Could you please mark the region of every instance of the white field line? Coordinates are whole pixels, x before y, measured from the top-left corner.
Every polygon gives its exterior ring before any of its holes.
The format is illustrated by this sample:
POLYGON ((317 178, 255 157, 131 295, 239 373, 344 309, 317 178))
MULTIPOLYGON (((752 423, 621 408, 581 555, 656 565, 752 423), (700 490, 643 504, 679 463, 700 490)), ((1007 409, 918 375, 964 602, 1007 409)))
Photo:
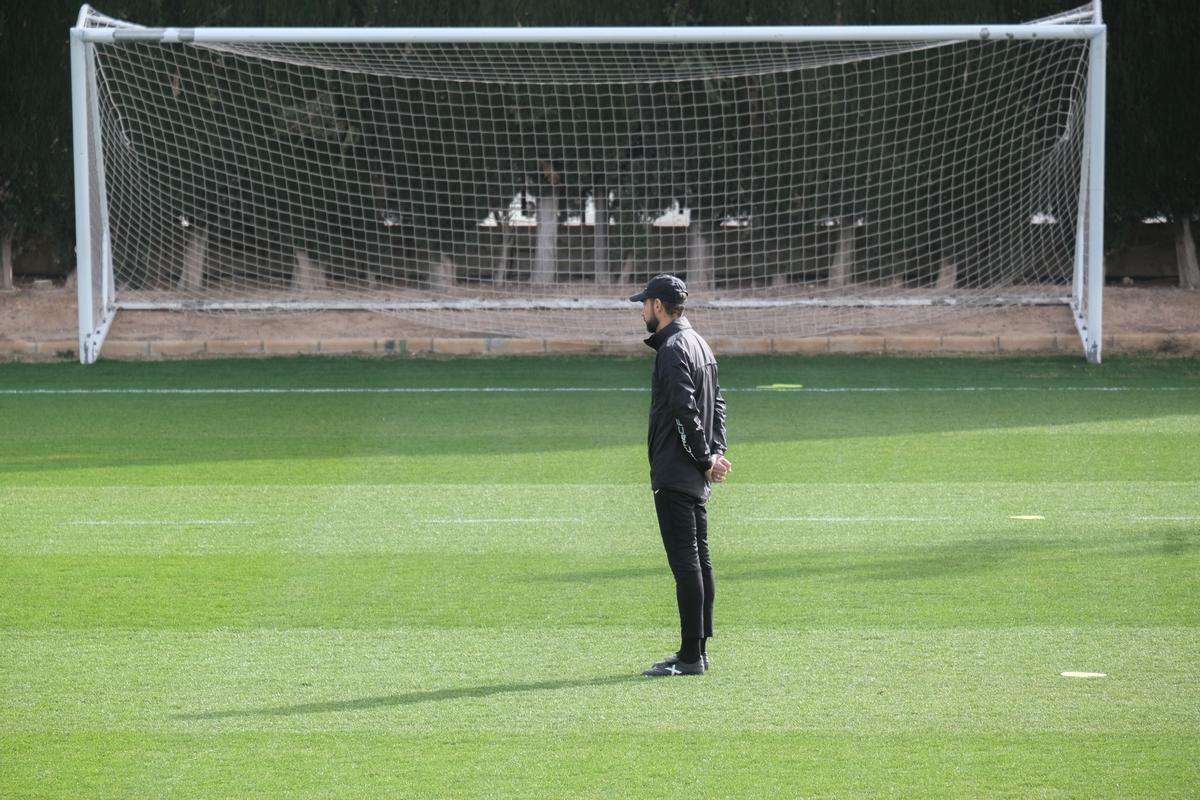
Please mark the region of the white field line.
MULTIPOLYGON (((919 517, 914 516, 764 516, 743 518, 747 522, 801 522, 824 523, 863 523, 886 522, 909 522, 918 523, 963 521, 965 517, 947 516, 919 517)), ((1132 521, 1146 522, 1165 521, 1200 521, 1200 515, 1132 515, 1127 518, 1132 521)), ((986 519, 1035 520, 1045 520, 1046 516, 1038 515, 985 515, 986 519)))
MULTIPOLYGON (((185 527, 190 526, 242 526, 259 524, 251 520, 224 520, 210 519, 182 520, 112 519, 110 520, 72 520, 59 523, 66 526, 110 526, 114 527, 157 526, 185 527)), ((586 522, 584 518, 572 517, 514 517, 510 518, 432 518, 411 520, 416 524, 449 525, 524 524, 580 524, 586 522)))
POLYGON ((1131 518, 1136 521, 1200 521, 1200 515, 1168 515, 1164 516, 1135 516, 1131 518))
MULTIPOLYGON (((606 393, 647 393, 647 387, 320 387, 242 388, 225 387, 201 388, 129 388, 50 388, 0 389, 0 396, 75 395, 250 395, 405 394, 606 393)), ((1135 387, 1106 386, 1102 387, 971 386, 965 387, 811 387, 789 388, 752 387, 725 387, 722 392, 753 393, 839 394, 872 393, 965 393, 988 392, 1181 392, 1200 391, 1199 386, 1135 387)))
POLYGON ((1000 386, 964 387, 817 387, 783 388, 762 387, 721 389, 724 391, 772 393, 912 393, 964 393, 987 392, 1110 392, 1175 392, 1200 391, 1200 386, 1192 387, 1185 386, 1167 387, 1086 387, 1056 386, 1052 387, 1020 386, 1006 387, 1000 386))
POLYGON ((212 389, 120 389, 0 389, 0 395, 280 395, 458 395, 488 395, 504 393, 571 392, 645 392, 650 390, 631 387, 603 386, 598 387, 580 386, 552 386, 544 387, 498 386, 332 386, 307 389, 303 387, 284 387, 280 389, 223 389, 219 386, 212 389))
MULTIPOLYGON (((740 521, 756 523, 784 523, 788 522, 842 524, 952 522, 963 518, 951 516, 920 517, 916 516, 844 516, 793 515, 789 516, 767 516, 745 517, 740 521)), ((253 520, 212 519, 173 520, 130 519, 63 520, 59 525, 70 526, 250 526, 259 524, 253 520)), ((438 517, 411 520, 414 524, 447 525, 528 524, 585 524, 589 519, 577 517, 438 517)), ((1200 515, 1131 515, 1127 519, 1140 522, 1155 522, 1200 521, 1200 515)))
POLYGON ((824 523, 849 523, 898 522, 909 522, 918 523, 952 521, 957 518, 951 517, 921 517, 899 516, 775 516, 773 517, 749 517, 744 519, 750 522, 801 522, 824 523))
POLYGON ((419 524, 447 524, 464 525, 487 524, 546 524, 583 523, 587 521, 583 518, 527 517, 516 517, 512 518, 432 518, 413 520, 419 524))
POLYGON ((113 520, 76 520, 66 521, 60 524, 71 526, 219 526, 256 525, 254 520, 229 520, 209 519, 187 520, 155 520, 137 519, 123 520, 115 519, 113 520))

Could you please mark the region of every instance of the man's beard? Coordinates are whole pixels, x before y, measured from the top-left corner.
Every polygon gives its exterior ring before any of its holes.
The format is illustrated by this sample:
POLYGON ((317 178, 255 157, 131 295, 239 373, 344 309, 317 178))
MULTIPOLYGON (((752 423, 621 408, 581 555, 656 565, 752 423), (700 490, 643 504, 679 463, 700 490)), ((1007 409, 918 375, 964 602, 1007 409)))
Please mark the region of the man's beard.
POLYGON ((656 333, 659 327, 659 323, 657 317, 651 317, 650 319, 645 321, 645 326, 647 331, 651 334, 656 333))

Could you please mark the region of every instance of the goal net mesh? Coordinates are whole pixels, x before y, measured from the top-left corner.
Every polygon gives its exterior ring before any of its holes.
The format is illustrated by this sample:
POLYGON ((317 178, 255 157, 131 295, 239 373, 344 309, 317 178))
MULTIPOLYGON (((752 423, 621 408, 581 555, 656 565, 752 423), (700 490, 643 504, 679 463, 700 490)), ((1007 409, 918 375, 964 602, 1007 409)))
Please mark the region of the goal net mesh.
MULTIPOLYGON (((569 338, 623 335, 640 324, 624 298, 654 273, 673 272, 689 282, 691 314, 714 336, 806 335, 928 322, 982 309, 1068 301, 1076 256, 1089 42, 1084 40, 996 38, 972 41, 639 43, 166 43, 123 39, 93 45, 97 161, 101 172, 116 307, 233 311, 373 309, 404 316, 415 325, 465 334, 569 338)), ((91 12, 87 27, 137 28, 91 12)), ((1058 18, 1065 24, 1091 20, 1078 11, 1058 18)))

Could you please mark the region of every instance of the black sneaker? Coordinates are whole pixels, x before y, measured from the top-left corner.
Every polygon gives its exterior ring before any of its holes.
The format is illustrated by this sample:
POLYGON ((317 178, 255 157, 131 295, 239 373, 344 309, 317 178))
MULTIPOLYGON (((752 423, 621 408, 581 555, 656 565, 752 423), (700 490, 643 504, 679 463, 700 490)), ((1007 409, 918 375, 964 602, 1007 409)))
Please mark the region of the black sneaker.
POLYGON ((654 664, 649 668, 641 673, 644 676, 656 677, 665 676, 694 675, 704 675, 706 668, 703 659, 690 663, 680 661, 677 656, 669 656, 668 658, 654 664))
MULTIPOLYGON (((680 659, 678 653, 674 653, 653 664, 651 668, 656 668, 665 667, 670 665, 679 663, 680 659)), ((706 672, 711 668, 708 654, 701 654, 701 661, 706 672)))

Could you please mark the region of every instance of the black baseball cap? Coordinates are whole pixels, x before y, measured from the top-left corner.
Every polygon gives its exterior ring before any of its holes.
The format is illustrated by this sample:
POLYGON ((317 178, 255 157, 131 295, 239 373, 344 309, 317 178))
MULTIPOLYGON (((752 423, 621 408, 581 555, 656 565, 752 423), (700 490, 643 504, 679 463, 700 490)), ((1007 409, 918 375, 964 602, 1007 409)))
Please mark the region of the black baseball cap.
POLYGON ((658 299, 674 305, 682 305, 687 300, 688 292, 685 283, 677 277, 667 274, 659 274, 650 279, 643 291, 628 298, 633 302, 641 302, 647 299, 658 299))

